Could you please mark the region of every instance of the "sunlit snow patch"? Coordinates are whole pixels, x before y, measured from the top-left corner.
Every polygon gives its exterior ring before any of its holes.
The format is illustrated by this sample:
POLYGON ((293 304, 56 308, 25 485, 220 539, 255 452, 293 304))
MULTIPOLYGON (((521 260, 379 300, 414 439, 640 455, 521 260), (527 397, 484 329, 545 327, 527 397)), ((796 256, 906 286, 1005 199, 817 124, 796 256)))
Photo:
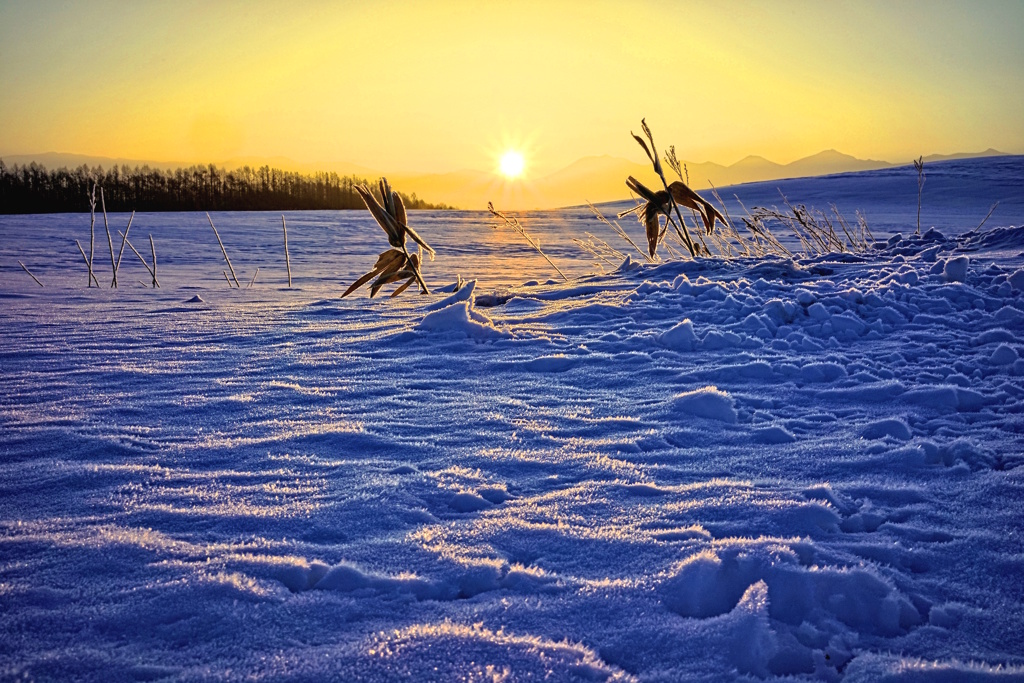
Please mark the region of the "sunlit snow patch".
POLYGON ((475 309, 473 297, 476 281, 471 281, 449 297, 428 306, 429 311, 418 325, 418 329, 435 332, 461 333, 468 337, 481 340, 508 336, 508 333, 497 328, 490 318, 475 309))
POLYGON ((737 412, 735 408, 733 399, 728 393, 710 385, 702 388, 678 394, 670 402, 671 408, 675 411, 699 417, 733 424, 737 422, 737 412))

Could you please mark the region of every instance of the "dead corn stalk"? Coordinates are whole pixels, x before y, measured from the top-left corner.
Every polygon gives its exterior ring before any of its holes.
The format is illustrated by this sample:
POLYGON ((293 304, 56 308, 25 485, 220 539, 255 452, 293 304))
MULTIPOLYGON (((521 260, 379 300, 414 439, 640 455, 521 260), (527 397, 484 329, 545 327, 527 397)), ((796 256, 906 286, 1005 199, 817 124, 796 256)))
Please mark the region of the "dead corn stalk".
POLYGON ((371 279, 377 277, 371 286, 370 294, 372 298, 384 285, 401 280, 406 280, 392 292, 391 297, 399 295, 414 282, 418 283, 422 294, 430 293, 420 271, 422 254, 425 250, 432 260, 435 252, 408 224, 407 213, 402 199, 398 192, 393 190, 385 177, 379 180, 380 203, 373 195, 369 187, 360 184, 354 187, 373 217, 386 234, 391 248, 380 254, 373 268, 350 285, 342 295, 342 299, 353 292, 371 279), (420 254, 410 254, 405 244, 408 236, 420 246, 420 254))

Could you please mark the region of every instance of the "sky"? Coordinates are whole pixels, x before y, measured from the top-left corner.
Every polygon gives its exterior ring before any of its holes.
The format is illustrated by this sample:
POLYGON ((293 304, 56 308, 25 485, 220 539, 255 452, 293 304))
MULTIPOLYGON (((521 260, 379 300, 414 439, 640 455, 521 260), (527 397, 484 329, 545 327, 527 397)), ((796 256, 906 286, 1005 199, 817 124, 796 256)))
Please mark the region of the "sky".
POLYGON ((585 156, 606 154, 641 161, 642 153, 629 134, 645 116, 660 141, 675 144, 681 159, 729 164, 751 154, 784 163, 831 148, 862 158, 903 161, 925 154, 996 149, 1024 154, 1024 2, 858 1, 854 2, 739 1, 533 2, 260 2, 0 0, 0 155, 58 152, 161 161, 213 162, 237 157, 287 157, 303 163, 344 162, 392 172, 444 173, 464 169, 494 169, 509 148, 523 152, 525 177, 549 173, 585 156))

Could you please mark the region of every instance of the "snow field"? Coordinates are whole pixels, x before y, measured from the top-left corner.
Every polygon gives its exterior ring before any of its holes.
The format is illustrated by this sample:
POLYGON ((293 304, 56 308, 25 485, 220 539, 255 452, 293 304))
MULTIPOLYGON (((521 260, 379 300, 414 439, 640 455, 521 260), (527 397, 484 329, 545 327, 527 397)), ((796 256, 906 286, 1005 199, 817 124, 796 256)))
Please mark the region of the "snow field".
POLYGON ((962 235, 895 236, 868 253, 803 259, 625 265, 613 274, 493 290, 478 282, 430 297, 340 300, 326 288, 235 290, 166 285, 163 290, 4 289, 0 320, 0 676, 41 680, 637 680, 1024 681, 1024 557, 1021 546, 1024 403, 1024 228, 1001 227, 962 235))

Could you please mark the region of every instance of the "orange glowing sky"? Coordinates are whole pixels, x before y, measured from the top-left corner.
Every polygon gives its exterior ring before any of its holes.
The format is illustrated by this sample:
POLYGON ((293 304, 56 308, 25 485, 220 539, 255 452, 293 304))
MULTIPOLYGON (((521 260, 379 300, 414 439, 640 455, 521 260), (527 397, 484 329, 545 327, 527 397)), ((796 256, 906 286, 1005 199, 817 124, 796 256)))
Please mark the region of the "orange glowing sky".
POLYGON ((0 2, 0 155, 53 151, 150 160, 213 161, 242 156, 283 156, 303 162, 343 161, 382 170, 438 173, 467 168, 496 170, 501 154, 511 147, 524 153, 527 176, 553 171, 583 156, 608 154, 640 161, 642 153, 628 134, 645 116, 662 140, 675 143, 681 158, 731 163, 751 153, 784 163, 831 147, 862 158, 904 160, 934 152, 977 151, 989 147, 1024 154, 1024 2, 982 2, 756 2, 557 2, 205 2, 60 2, 0 2))

